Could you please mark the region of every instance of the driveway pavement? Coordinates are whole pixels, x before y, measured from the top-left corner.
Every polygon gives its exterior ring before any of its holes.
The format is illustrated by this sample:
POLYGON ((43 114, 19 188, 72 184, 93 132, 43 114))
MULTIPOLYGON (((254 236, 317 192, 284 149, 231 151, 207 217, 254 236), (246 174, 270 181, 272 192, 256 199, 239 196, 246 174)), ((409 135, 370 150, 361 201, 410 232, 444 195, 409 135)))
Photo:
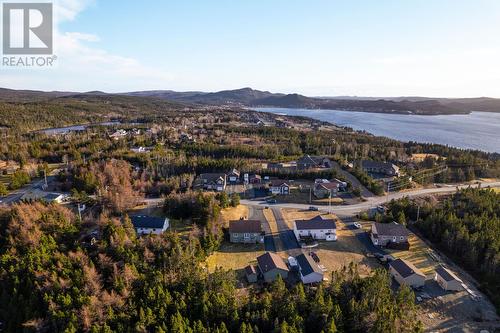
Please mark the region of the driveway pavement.
POLYGON ((288 251, 294 249, 299 249, 300 247, 299 243, 298 243, 294 233, 288 226, 279 207, 273 207, 272 209, 278 228, 280 238, 283 245, 283 250, 288 251))
POLYGON ((276 247, 269 223, 265 217, 263 213, 263 207, 248 206, 249 212, 249 220, 257 220, 261 221, 265 233, 264 240, 265 251, 272 252, 277 252, 276 247))

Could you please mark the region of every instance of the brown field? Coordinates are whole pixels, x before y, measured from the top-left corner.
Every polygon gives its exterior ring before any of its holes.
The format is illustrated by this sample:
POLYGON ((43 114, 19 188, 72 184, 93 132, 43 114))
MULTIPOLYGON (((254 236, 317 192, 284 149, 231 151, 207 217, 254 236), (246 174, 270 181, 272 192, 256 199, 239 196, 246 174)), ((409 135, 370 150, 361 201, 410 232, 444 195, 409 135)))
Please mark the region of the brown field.
POLYGON ((410 250, 408 251, 386 250, 396 258, 404 259, 409 261, 422 271, 425 275, 430 276, 434 274, 434 272, 438 265, 438 263, 432 259, 429 255, 429 248, 422 240, 412 233, 411 234, 409 239, 410 245, 410 250))
MULTIPOLYGON (((264 244, 233 244, 225 241, 221 246, 219 250, 215 252, 207 258, 206 262, 208 270, 212 272, 218 267, 227 270, 234 270, 239 271, 248 265, 256 263, 256 257, 264 253, 264 244)), ((241 274, 243 272, 237 272, 241 274)))
POLYGON ((243 218, 247 218, 249 216, 249 212, 248 207, 243 205, 239 205, 238 207, 232 207, 224 209, 221 213, 221 217, 225 224, 227 225, 229 221, 234 220, 238 220, 243 217, 243 218))

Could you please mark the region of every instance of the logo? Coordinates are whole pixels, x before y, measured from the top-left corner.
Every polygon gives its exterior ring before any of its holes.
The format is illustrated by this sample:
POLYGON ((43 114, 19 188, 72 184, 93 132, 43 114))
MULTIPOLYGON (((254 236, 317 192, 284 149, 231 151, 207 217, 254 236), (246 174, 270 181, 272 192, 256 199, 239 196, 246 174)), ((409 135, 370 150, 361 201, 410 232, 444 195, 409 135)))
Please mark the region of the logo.
POLYGON ((16 3, 11 2, 2 4, 2 38, 3 54, 2 65, 10 67, 41 67, 52 66, 53 62, 56 58, 53 54, 53 4, 45 2, 43 3, 16 3))

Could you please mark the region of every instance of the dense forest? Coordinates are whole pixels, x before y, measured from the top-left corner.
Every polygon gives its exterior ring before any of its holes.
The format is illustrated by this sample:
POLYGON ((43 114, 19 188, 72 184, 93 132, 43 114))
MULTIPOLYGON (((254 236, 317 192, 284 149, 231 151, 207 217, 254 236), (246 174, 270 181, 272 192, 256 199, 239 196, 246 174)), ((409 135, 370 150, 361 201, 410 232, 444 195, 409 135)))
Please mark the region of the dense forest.
POLYGON ((421 324, 415 321, 414 294, 404 287, 396 295, 391 291, 389 277, 385 271, 377 271, 369 278, 360 278, 352 266, 333 274, 329 283, 316 288, 307 288, 300 284, 293 287, 287 286, 280 280, 263 289, 248 289, 246 293, 238 288, 233 272, 218 271, 208 274, 204 267, 206 252, 195 227, 189 237, 181 239, 176 233, 137 238, 128 218, 120 219, 102 215, 96 220, 79 221, 68 209, 59 206, 36 203, 19 205, 0 211, 0 319, 6 332, 74 332, 78 331, 101 332, 365 332, 417 332, 422 330, 421 324), (97 230, 99 235, 96 242, 88 241, 91 230, 97 230))
POLYGON ((467 189, 459 192, 438 205, 434 202, 417 203, 408 199, 392 202, 389 207, 390 219, 405 220, 405 216, 415 221, 417 214, 419 204, 421 220, 413 225, 427 238, 459 264, 473 274, 479 281, 483 290, 489 295, 500 310, 500 194, 491 189, 467 189))

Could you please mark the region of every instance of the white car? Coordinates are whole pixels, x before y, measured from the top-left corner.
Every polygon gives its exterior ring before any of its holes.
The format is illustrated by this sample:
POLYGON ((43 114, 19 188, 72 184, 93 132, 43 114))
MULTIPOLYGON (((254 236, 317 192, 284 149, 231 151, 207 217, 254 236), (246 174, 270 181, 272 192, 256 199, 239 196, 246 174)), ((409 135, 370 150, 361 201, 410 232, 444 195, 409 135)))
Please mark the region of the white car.
POLYGON ((353 224, 356 229, 361 229, 362 227, 362 225, 358 222, 354 222, 353 224))

